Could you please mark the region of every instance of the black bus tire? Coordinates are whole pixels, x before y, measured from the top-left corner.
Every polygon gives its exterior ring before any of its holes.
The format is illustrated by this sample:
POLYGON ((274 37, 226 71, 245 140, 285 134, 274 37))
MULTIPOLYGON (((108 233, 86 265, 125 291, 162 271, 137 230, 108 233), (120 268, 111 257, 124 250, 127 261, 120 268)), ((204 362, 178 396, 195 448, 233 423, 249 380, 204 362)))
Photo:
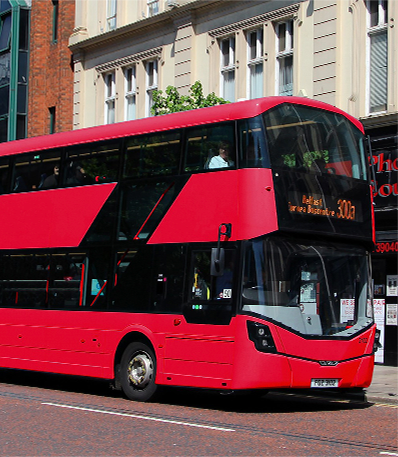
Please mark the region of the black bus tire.
POLYGON ((144 402, 154 399, 159 387, 155 384, 156 370, 156 359, 153 350, 145 344, 140 342, 136 342, 128 345, 124 352, 121 360, 120 373, 120 380, 122 389, 125 395, 131 400, 144 402))

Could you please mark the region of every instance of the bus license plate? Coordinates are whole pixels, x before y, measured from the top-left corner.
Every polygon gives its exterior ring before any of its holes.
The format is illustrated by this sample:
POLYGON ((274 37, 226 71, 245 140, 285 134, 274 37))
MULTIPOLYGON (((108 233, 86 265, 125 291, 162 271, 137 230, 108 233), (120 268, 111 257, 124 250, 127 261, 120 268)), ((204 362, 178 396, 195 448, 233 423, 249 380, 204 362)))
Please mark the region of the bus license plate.
POLYGON ((314 388, 333 388, 338 387, 338 379, 312 379, 311 382, 311 387, 314 388))

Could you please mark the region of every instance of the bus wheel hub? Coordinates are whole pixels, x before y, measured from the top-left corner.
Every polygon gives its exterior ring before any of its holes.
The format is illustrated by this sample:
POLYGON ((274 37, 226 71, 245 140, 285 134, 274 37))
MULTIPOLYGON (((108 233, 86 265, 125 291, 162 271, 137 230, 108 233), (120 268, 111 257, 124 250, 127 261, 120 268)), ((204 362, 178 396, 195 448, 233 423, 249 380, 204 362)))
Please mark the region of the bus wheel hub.
POLYGON ((152 362, 150 358, 147 354, 139 354, 134 357, 130 362, 128 368, 128 377, 131 383, 142 388, 146 386, 152 378, 153 372, 153 366, 152 362))

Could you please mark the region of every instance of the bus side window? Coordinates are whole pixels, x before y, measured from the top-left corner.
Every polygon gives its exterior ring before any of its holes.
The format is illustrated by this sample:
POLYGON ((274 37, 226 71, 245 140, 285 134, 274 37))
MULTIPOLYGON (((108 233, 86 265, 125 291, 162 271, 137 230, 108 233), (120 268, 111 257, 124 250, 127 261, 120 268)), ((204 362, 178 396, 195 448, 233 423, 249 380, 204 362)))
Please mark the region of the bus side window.
POLYGON ((154 312, 160 312, 181 313, 183 297, 183 283, 186 257, 184 246, 178 245, 165 245, 156 247, 155 261, 152 279, 152 306, 154 312))
POLYGON ((26 192, 39 190, 47 188, 54 188, 59 186, 59 180, 61 151, 57 150, 52 151, 46 151, 45 153, 29 154, 25 154, 17 158, 15 162, 14 173, 14 177, 12 187, 12 192, 26 192))
POLYGON ((98 250, 94 249, 90 251, 89 258, 87 276, 87 286, 85 306, 91 309, 101 309, 106 308, 106 299, 108 292, 111 288, 109 282, 109 266, 111 262, 110 250, 104 249, 98 250))
POLYGON ((261 116, 256 117, 256 118, 239 121, 239 161, 240 167, 270 167, 270 163, 267 151, 264 135, 264 130, 262 124, 262 120, 261 116))
POLYGON ((82 253, 67 253, 65 254, 54 254, 51 259, 50 270, 49 299, 49 307, 57 309, 78 309, 84 305, 84 293, 83 286, 85 277, 86 255, 82 253))
POLYGON ((193 252, 192 264, 190 272, 191 278, 191 288, 189 294, 189 300, 195 302, 206 302, 210 300, 216 300, 221 302, 232 298, 234 262, 234 251, 228 248, 225 252, 225 260, 223 274, 215 277, 211 275, 211 250, 193 252))
POLYGON ((130 312, 148 312, 151 289, 151 284, 150 280, 152 257, 152 246, 145 246, 141 247, 138 251, 132 251, 128 250, 118 252, 116 267, 113 279, 113 288, 111 292, 111 310, 120 310, 130 312))
POLYGON ((3 255, 1 259, 1 266, 0 295, 1 305, 8 307, 37 308, 47 307, 47 301, 48 269, 49 257, 46 255, 26 254, 28 255, 3 255))
POLYGON ((117 181, 119 169, 119 142, 103 142, 86 146, 88 145, 75 146, 71 149, 67 151, 67 166, 65 176, 65 186, 70 187, 117 181))
POLYGON ((8 186, 9 166, 9 161, 8 157, 3 157, 5 158, 0 158, 0 194, 8 193, 8 186))
POLYGON ((130 138, 127 142, 126 147, 126 162, 123 177, 127 178, 132 177, 142 177, 156 175, 172 175, 178 172, 180 157, 180 131, 172 131, 170 132, 162 132, 130 138))
POLYGON ((225 167, 232 166, 236 164, 234 124, 230 122, 208 126, 205 126, 188 130, 186 135, 184 149, 184 171, 189 172, 200 171, 209 169, 209 164, 212 158, 219 155, 220 144, 223 143, 230 145, 230 153, 228 158, 229 162, 225 167))

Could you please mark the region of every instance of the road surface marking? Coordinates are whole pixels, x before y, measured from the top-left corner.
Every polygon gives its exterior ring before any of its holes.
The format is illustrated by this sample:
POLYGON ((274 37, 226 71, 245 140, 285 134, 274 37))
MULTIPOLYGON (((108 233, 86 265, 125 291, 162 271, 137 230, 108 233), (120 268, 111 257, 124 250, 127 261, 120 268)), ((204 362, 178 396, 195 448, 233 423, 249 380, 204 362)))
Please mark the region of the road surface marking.
POLYGON ((200 428, 208 429, 227 432, 235 432, 234 429, 218 427, 214 426, 209 426, 186 422, 164 419, 157 418, 126 413, 122 413, 104 410, 99 410, 90 408, 73 406, 69 405, 52 403, 41 403, 44 405, 77 410, 99 413, 112 415, 119 416, 129 417, 139 419, 155 421, 160 422, 186 426, 200 428))

